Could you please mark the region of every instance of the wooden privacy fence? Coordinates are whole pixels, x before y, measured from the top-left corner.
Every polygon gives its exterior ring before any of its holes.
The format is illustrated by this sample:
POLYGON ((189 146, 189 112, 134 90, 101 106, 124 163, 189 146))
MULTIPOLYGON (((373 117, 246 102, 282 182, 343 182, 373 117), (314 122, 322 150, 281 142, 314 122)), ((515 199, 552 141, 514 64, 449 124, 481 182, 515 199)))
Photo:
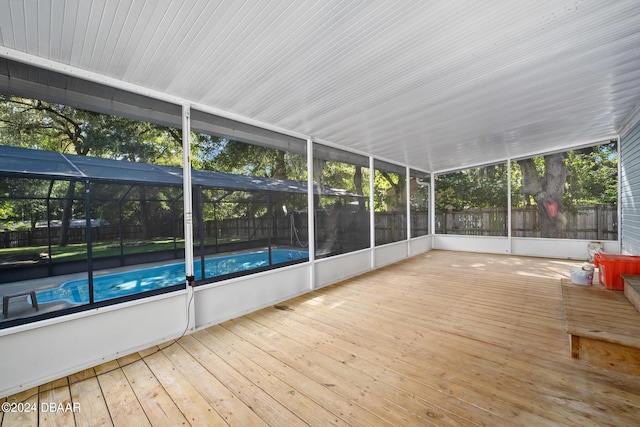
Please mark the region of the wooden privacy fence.
POLYGON ((457 212, 437 213, 435 217, 435 225, 436 233, 445 234, 488 236, 507 236, 507 209, 493 208, 492 209, 470 210, 457 212))
MULTIPOLYGON (((585 205, 564 212, 565 220, 564 232, 562 238, 592 240, 618 240, 618 212, 616 206, 602 205, 585 205)), ((493 208, 458 212, 436 213, 436 233, 446 234, 493 236, 507 236, 507 208, 493 208)), ((536 206, 521 208, 512 208, 511 213, 511 229, 513 237, 540 237, 539 213, 536 206)))
MULTIPOLYGON (((50 238, 52 245, 57 245, 60 237, 61 231, 61 227, 52 227, 49 232, 46 228, 37 228, 29 230, 19 231, 8 231, 0 232, 0 248, 13 248, 37 246, 47 246, 50 238)), ((156 237, 172 237, 172 230, 171 226, 155 223, 145 231, 140 225, 122 225, 122 235, 125 240, 141 240, 156 237)), ((107 225, 109 226, 91 227, 91 233, 92 241, 97 242, 104 242, 119 241, 121 228, 117 225, 107 225)), ((78 228, 68 228, 69 244, 86 243, 86 228, 78 228)), ((180 238, 184 235, 181 225, 175 227, 176 237, 180 238)))
MULTIPOLYGON (((219 221, 205 221, 204 228, 205 237, 234 238, 246 240, 263 239, 270 237, 280 240, 306 239, 307 215, 297 215, 294 224, 297 235, 293 233, 290 216, 274 218, 270 221, 262 217, 251 217, 231 218, 219 221)), ((436 213, 436 233, 447 234, 491 236, 507 236, 507 209, 494 208, 458 212, 436 213)), ((563 238, 593 240, 617 240, 617 206, 595 205, 580 206, 575 212, 565 211, 566 223, 563 238)), ((376 242, 380 244, 406 239, 406 217, 404 212, 384 212, 375 214, 376 242)), ((48 235, 46 228, 23 231, 0 231, 0 248, 13 248, 48 245, 48 235)), ((540 237, 539 224, 539 214, 536 207, 512 208, 512 237, 540 237)), ((362 217, 355 218, 353 214, 342 217, 340 227, 319 211, 316 234, 320 241, 325 236, 351 231, 368 234, 356 224, 363 221, 362 217)), ((144 233, 140 225, 122 225, 123 239, 144 239, 149 237, 172 237, 172 226, 157 223, 144 233)), ((92 228, 92 241, 118 241, 120 229, 118 224, 92 228)), ((428 227, 428 212, 412 212, 412 228, 426 231, 428 227)), ((72 227, 69 231, 69 243, 86 243, 86 229, 72 227)), ((51 228, 51 241, 55 246, 59 238, 60 228, 51 228)), ((177 223, 174 230, 177 238, 183 238, 182 224, 177 223)), ((196 224, 196 237, 199 237, 198 225, 196 224)))
MULTIPOLYGON (((14 248, 36 246, 47 246, 50 238, 53 245, 57 244, 59 240, 61 232, 61 227, 52 227, 49 232, 46 228, 37 228, 29 230, 0 232, 0 248, 14 248)), ((119 227, 114 225, 100 227, 92 227, 92 237, 94 241, 116 241, 119 237, 119 227)), ((82 243, 86 242, 86 228, 68 228, 68 240, 70 244, 82 243)), ((124 234, 131 234, 141 227, 129 227, 124 230, 124 234)))
POLYGON ((384 244, 406 239, 407 234, 406 223, 406 216, 405 212, 376 212, 374 216, 375 220, 375 241, 377 245, 384 244))
MULTIPOLYGON (((216 221, 208 220, 204 222, 204 238, 209 239, 215 237, 233 239, 250 240, 267 239, 271 233, 272 238, 289 239, 291 232, 290 217, 284 217, 272 218, 270 222, 266 217, 239 217, 216 221)), ((122 229, 116 224, 98 227, 92 227, 91 236, 93 242, 117 242, 120 238, 120 230, 124 240, 146 240, 156 238, 172 238, 174 233, 176 238, 182 239, 184 235, 181 219, 173 226, 156 222, 151 222, 146 229, 140 225, 123 225, 122 229)), ((59 240, 61 231, 61 227, 53 227, 49 230, 45 228, 35 228, 30 230, 16 231, 0 231, 0 249, 42 246, 47 246, 50 238, 53 246, 57 245, 59 240)), ((69 244, 86 243, 86 228, 68 228, 69 244)), ((295 224, 298 229, 306 227, 306 217, 300 215, 295 224)), ((196 240, 200 237, 200 224, 196 222, 194 229, 196 240)))

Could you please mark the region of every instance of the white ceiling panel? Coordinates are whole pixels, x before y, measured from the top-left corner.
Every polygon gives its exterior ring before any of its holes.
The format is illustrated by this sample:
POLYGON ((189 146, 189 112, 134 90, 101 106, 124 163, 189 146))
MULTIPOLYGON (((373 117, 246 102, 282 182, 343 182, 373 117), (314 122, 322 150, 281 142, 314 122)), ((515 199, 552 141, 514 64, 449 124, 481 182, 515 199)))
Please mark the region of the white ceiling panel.
POLYGON ((154 91, 260 123, 390 160, 433 171, 452 169, 615 137, 624 121, 640 106, 640 0, 576 0, 496 1, 440 0, 436 1, 330 0, 323 1, 191 0, 52 0, 0 0, 0 46, 7 48, 3 56, 11 59, 12 50, 154 91))

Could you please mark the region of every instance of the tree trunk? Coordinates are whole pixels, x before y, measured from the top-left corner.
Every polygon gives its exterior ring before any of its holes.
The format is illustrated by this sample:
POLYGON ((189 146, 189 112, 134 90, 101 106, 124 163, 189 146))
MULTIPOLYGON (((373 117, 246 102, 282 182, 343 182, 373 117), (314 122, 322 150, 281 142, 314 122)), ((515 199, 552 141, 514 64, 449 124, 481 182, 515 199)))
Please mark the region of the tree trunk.
MULTIPOLYGON (((356 190, 356 194, 360 195, 364 195, 363 188, 363 182, 362 167, 356 165, 354 176, 354 185, 356 190)), ((366 206, 366 201, 364 197, 360 197, 358 201, 360 210, 364 210, 366 206)))
POLYGON ((59 241, 58 246, 63 247, 67 246, 69 243, 69 234, 70 222, 72 218, 73 212, 72 210, 73 206, 75 191, 75 181, 69 181, 69 185, 66 192, 64 204, 61 221, 61 227, 59 241))
POLYGON ((523 183, 520 191, 534 198, 539 214, 541 237, 550 238, 563 238, 566 221, 562 200, 567 177, 566 158, 566 153, 557 153, 544 156, 545 166, 544 176, 538 172, 532 159, 518 160, 523 176, 523 183))
POLYGON ((151 218, 149 206, 146 195, 147 194, 145 186, 138 186, 138 188, 140 199, 139 201, 140 205, 140 220, 142 232, 143 239, 150 239, 152 236, 150 225, 151 218))
POLYGON ((277 178, 286 179, 288 178, 287 173, 287 164, 285 155, 285 151, 277 151, 275 158, 274 167, 271 176, 273 178, 277 178))

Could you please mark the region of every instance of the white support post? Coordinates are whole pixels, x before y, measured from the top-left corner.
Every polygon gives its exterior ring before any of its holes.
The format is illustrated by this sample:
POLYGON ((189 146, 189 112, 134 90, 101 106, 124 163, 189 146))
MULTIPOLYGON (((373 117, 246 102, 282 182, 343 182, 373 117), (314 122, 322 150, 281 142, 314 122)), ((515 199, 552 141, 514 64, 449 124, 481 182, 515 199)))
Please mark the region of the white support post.
MULTIPOLYGON (((617 226, 618 253, 618 254, 622 254, 623 249, 622 230, 622 181, 621 179, 622 175, 621 152, 620 134, 618 134, 615 139, 616 139, 617 164, 618 172, 618 186, 617 191, 618 195, 617 202, 617 219, 618 217, 617 226)), ((636 110, 640 112, 640 109, 636 110)))
POLYGON ((190 106, 185 103, 182 107, 182 128, 183 150, 183 188, 184 210, 184 228, 185 250, 185 264, 187 295, 187 303, 186 310, 188 317, 186 331, 193 331, 195 327, 195 311, 193 302, 194 296, 194 284, 195 280, 194 273, 193 240, 193 215, 191 165, 190 115, 190 106))
POLYGON ((406 215, 407 221, 406 225, 407 241, 407 253, 409 258, 412 254, 411 253, 411 209, 410 199, 411 193, 410 189, 411 179, 410 173, 410 169, 407 165, 406 170, 406 215))
POLYGON ((510 255, 512 252, 512 228, 511 226, 512 210, 511 185, 512 187, 511 176, 511 159, 507 159, 507 192, 508 190, 507 199, 507 225, 506 223, 507 228, 508 248, 507 250, 510 255))
POLYGON ((435 180, 435 176, 433 173, 430 175, 429 198, 429 206, 430 228, 429 233, 434 236, 431 238, 435 240, 435 180))
POLYGON ((374 184, 375 183, 374 176, 375 172, 374 165, 374 158, 370 156, 369 159, 369 168, 370 172, 369 177, 369 190, 370 194, 369 198, 370 210, 370 237, 371 259, 371 269, 374 269, 376 267, 375 262, 375 211, 374 184))
POLYGON ((308 247, 310 267, 309 272, 309 279, 310 289, 315 289, 315 271, 314 267, 315 263, 315 226, 314 179, 314 169, 313 164, 314 160, 313 153, 313 141, 309 138, 307 141, 307 172, 308 176, 307 181, 307 185, 308 189, 307 193, 308 215, 308 247))

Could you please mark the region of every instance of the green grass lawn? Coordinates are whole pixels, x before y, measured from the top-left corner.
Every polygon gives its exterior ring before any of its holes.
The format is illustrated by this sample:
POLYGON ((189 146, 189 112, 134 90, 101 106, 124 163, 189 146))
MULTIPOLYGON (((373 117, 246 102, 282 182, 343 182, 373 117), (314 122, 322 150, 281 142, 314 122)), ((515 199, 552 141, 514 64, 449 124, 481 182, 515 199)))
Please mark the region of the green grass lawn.
MULTIPOLYGON (((172 238, 157 238, 153 239, 147 239, 143 241, 135 240, 124 241, 125 246, 124 251, 125 254, 147 253, 174 249, 174 242, 172 238)), ((63 262, 70 261, 85 260, 87 249, 86 244, 71 244, 65 247, 60 247, 56 245, 52 245, 51 250, 51 255, 54 262, 63 262)), ((19 260, 31 259, 35 260, 39 259, 40 254, 48 254, 48 246, 32 246, 30 247, 12 248, 0 249, 0 259, 7 261, 12 259, 19 260)), ((120 255, 120 241, 109 241, 107 242, 94 242, 92 246, 93 258, 116 256, 120 255)), ((222 244, 240 241, 242 239, 227 238, 222 239, 218 239, 218 244, 222 244)), ((178 249, 184 249, 184 239, 177 239, 176 244, 178 249)), ((215 239, 205 239, 205 245, 216 245, 215 239)))

